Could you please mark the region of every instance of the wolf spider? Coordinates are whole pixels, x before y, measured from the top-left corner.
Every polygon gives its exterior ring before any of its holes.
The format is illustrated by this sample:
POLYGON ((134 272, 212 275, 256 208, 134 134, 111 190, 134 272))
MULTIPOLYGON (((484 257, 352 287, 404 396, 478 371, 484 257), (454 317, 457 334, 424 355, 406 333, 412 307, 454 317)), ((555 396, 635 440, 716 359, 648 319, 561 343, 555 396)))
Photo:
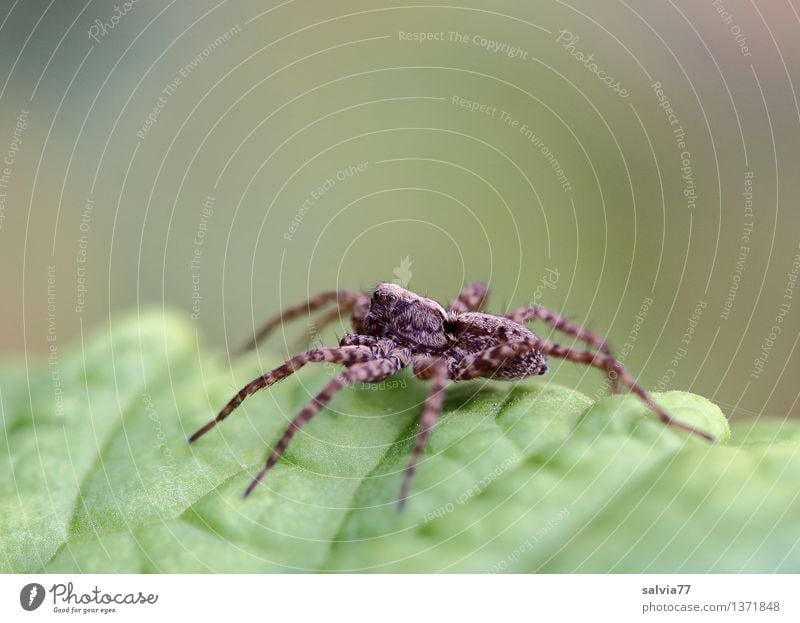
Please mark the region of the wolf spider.
POLYGON ((418 378, 432 380, 432 385, 422 410, 419 431, 405 472, 397 507, 402 508, 409 493, 411 481, 431 431, 441 411, 445 388, 449 381, 461 381, 480 377, 509 380, 544 374, 547 370, 546 354, 593 366, 606 371, 612 391, 617 391, 619 381, 641 398, 666 424, 687 430, 710 441, 715 439, 706 433, 671 417, 612 355, 606 339, 550 310, 536 306, 519 307, 501 316, 482 312, 489 291, 484 283, 469 284, 446 309, 436 302, 391 283, 380 283, 370 296, 352 291, 326 291, 303 303, 288 308, 268 320, 239 353, 252 349, 273 330, 284 322, 333 302, 335 306, 323 316, 317 326, 331 323, 342 313, 350 313, 355 333, 345 334, 337 347, 317 347, 297 355, 273 370, 256 378, 241 389, 214 418, 188 439, 193 442, 210 430, 236 409, 246 397, 287 377, 309 362, 331 362, 345 366, 296 416, 275 445, 264 467, 244 491, 245 498, 281 457, 295 433, 317 413, 348 383, 381 381, 410 365, 418 378), (525 323, 539 319, 585 343, 595 350, 583 350, 538 337, 526 327, 525 323))

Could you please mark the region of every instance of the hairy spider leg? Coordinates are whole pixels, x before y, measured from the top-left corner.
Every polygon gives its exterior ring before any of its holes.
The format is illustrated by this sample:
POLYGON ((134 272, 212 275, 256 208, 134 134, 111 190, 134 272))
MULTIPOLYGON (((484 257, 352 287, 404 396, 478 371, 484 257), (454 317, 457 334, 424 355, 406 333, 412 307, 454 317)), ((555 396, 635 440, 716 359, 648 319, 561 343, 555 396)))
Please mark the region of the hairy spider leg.
POLYGON ((305 301, 286 308, 268 319, 258 330, 254 336, 233 352, 234 356, 243 354, 253 349, 277 327, 288 321, 316 310, 330 302, 335 301, 339 302, 340 308, 349 309, 355 306, 364 295, 355 291, 341 290, 323 292, 305 301))
POLYGON ((472 311, 480 311, 484 306, 488 297, 488 287, 485 283, 479 282, 473 282, 464 287, 456 299, 449 306, 449 311, 460 313, 472 311))
POLYGON ((274 447, 265 465, 254 478, 243 493, 246 498, 282 456, 296 432, 324 407, 346 384, 359 381, 366 382, 380 381, 397 372, 408 363, 409 357, 403 355, 377 359, 366 362, 354 364, 331 380, 300 412, 292 421, 274 447))
POLYGON ((373 336, 353 333, 347 333, 340 339, 339 346, 367 346, 371 348, 377 348, 381 342, 381 339, 373 336))
MULTIPOLYGON (((525 306, 511 310, 504 316, 520 324, 536 320, 541 320, 561 331, 595 348, 601 352, 613 358, 611 349, 606 337, 572 321, 555 311, 540 306, 525 306)), ((609 370, 607 374, 611 393, 619 393, 619 379, 615 370, 609 370)))
POLYGON ((607 371, 613 368, 619 379, 668 425, 680 428, 713 442, 716 438, 701 430, 675 419, 656 403, 645 389, 640 386, 629 372, 616 360, 611 355, 582 350, 557 344, 547 339, 533 337, 517 342, 495 345, 461 361, 457 364, 453 375, 456 380, 464 380, 484 376, 491 376, 492 372, 512 358, 527 351, 534 350, 563 359, 596 367, 607 371))
POLYGON ((402 510, 409 494, 411 482, 425 447, 431 431, 441 412, 444 396, 444 391, 448 381, 448 369, 446 361, 440 358, 432 361, 428 358, 423 358, 427 360, 416 359, 414 367, 415 375, 423 379, 432 379, 433 383, 425 402, 420 420, 420 428, 415 440, 415 444, 405 471, 399 497, 397 502, 398 510, 402 510))
POLYGON ((295 356, 290 359, 270 372, 256 378, 241 389, 227 404, 216 417, 193 434, 189 439, 190 444, 213 428, 233 411, 249 396, 287 377, 308 363, 315 362, 330 362, 348 365, 369 361, 374 358, 373 350, 364 346, 336 346, 315 348, 295 356))

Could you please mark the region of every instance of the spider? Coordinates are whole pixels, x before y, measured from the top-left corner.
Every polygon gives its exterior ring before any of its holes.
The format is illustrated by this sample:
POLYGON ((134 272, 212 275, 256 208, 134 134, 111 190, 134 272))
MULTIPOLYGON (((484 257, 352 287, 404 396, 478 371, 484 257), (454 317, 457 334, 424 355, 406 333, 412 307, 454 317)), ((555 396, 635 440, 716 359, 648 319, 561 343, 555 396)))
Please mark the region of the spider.
POLYGON ((477 282, 466 286, 448 308, 392 283, 380 283, 370 295, 346 290, 324 292, 300 304, 287 308, 267 321, 239 353, 250 350, 282 323, 335 302, 335 306, 322 316, 317 326, 329 325, 342 313, 351 313, 354 332, 343 336, 338 346, 313 348, 291 358, 273 370, 256 378, 242 388, 214 418, 191 436, 188 441, 192 443, 226 418, 249 396, 285 378, 310 362, 331 362, 345 366, 296 416, 273 448, 264 466, 253 479, 243 494, 246 498, 283 454, 294 435, 348 383, 381 381, 410 365, 418 378, 433 381, 421 413, 420 427, 405 472, 397 507, 402 509, 409 494, 412 479, 432 429, 441 411, 447 382, 480 378, 511 380, 545 374, 547 370, 546 355, 593 366, 606 371, 612 392, 616 392, 620 381, 643 400, 666 424, 684 429, 713 442, 712 436, 670 416, 613 356, 606 338, 583 327, 550 310, 537 306, 519 307, 501 316, 482 312, 488 293, 487 285, 477 282), (539 319, 595 349, 583 350, 538 337, 526 327, 525 323, 539 319))

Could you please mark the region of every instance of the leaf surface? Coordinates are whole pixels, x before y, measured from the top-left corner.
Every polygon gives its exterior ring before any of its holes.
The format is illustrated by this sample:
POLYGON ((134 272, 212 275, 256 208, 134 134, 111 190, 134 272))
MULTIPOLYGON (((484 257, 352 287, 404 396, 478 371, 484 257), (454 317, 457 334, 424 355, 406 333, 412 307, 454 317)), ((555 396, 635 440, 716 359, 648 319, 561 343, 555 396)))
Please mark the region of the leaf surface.
POLYGON ((469 382, 452 385, 402 514, 394 506, 427 387, 407 372, 379 385, 349 387, 296 435, 284 457, 246 501, 240 495, 292 417, 336 371, 330 366, 308 366, 292 377, 252 397, 224 423, 190 446, 186 437, 211 418, 239 387, 281 361, 252 355, 230 365, 218 354, 205 351, 193 326, 175 316, 158 312, 120 319, 112 328, 39 367, 7 365, 0 372, 0 404, 4 433, 0 447, 0 570, 7 572, 239 572, 291 571, 748 572, 800 570, 800 424, 765 420, 738 422, 731 431, 719 407, 701 397, 680 391, 654 395, 672 415, 716 435, 716 445, 664 425, 634 396, 612 396, 594 403, 582 393, 539 379, 520 383, 469 382))

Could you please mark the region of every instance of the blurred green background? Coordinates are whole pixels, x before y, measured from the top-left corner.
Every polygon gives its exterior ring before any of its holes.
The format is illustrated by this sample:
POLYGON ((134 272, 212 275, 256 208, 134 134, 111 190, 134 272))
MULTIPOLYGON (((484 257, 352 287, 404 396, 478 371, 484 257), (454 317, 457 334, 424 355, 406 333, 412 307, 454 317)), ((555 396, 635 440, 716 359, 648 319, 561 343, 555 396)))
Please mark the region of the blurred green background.
MULTIPOLYGON (((491 311, 531 302, 553 307, 609 336, 627 365, 649 388, 688 390, 707 396, 731 416, 763 414, 784 418, 796 414, 800 302, 796 290, 800 216, 798 212, 800 18, 789 2, 465 2, 455 6, 366 2, 62 2, 1 0, 0 5, 0 175, 1 357, 14 361, 42 361, 54 346, 59 353, 90 329, 102 329, 119 310, 164 306, 179 310, 220 350, 237 345, 270 313, 324 289, 368 287, 392 279, 444 301, 473 279, 492 283, 491 311)), ((584 368, 553 362, 554 379, 595 394, 603 377, 584 368)), ((292 351, 294 331, 272 345, 292 351)), ((325 338, 346 330, 341 322, 325 338)))

